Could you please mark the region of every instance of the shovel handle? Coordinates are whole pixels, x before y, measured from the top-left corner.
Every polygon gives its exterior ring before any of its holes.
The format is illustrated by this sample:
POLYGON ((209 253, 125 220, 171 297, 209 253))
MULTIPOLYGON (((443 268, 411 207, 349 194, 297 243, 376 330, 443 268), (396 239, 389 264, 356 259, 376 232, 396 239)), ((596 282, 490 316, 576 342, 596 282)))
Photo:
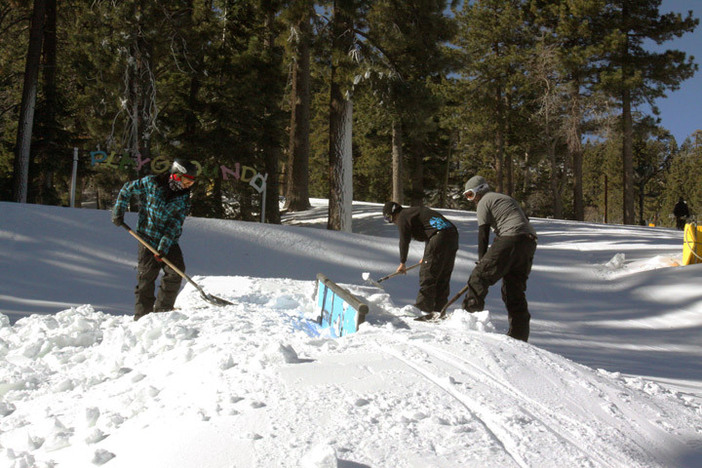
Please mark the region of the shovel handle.
POLYGON ((128 232, 155 255, 159 257, 163 262, 171 268, 179 275, 186 280, 199 291, 203 299, 215 305, 221 306, 228 305, 233 305, 233 303, 218 297, 208 294, 186 274, 174 265, 166 258, 161 256, 158 251, 149 244, 135 232, 125 223, 123 222, 121 226, 125 228, 128 232))
POLYGON ((203 292, 201 288, 187 275, 166 258, 159 253, 157 249, 154 248, 149 244, 140 236, 134 231, 125 223, 122 223, 122 227, 123 227, 135 238, 155 255, 159 257, 163 262, 171 268, 179 275, 186 280, 200 291, 203 292))
MULTIPOLYGON (((398 275, 403 274, 402 272, 397 272, 397 271, 393 273, 381 278, 377 281, 379 283, 398 275)), ((421 262, 418 263, 413 265, 405 269, 405 272, 413 269, 421 265, 421 262)))
POLYGON ((441 318, 443 318, 449 306, 451 305, 457 300, 465 293, 466 293, 470 285, 466 285, 454 296, 450 299, 442 309, 439 316, 441 318))

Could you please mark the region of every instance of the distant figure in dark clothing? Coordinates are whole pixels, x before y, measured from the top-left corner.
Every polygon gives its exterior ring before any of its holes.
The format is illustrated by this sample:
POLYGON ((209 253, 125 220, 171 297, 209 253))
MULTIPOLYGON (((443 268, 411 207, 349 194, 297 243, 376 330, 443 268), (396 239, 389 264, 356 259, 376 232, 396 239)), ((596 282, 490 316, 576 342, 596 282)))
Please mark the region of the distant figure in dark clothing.
POLYGON ((525 293, 537 244, 537 235, 517 201, 507 195, 493 192, 483 177, 474 175, 465 185, 464 197, 477 204, 476 211, 479 231, 478 236, 478 261, 468 280, 468 291, 463 303, 463 308, 469 312, 482 311, 489 288, 502 278, 502 297, 508 313, 509 327, 507 335, 519 340, 528 341, 531 318, 525 293), (489 247, 489 239, 491 227, 497 236, 489 247))
POLYGON ((428 313, 441 311, 448 301, 450 289, 450 281, 458 248, 458 233, 456 227, 441 214, 431 209, 424 207, 410 207, 405 209, 399 204, 395 202, 386 202, 383 211, 384 219, 389 223, 393 223, 398 226, 399 234, 400 264, 396 271, 404 274, 406 270, 406 263, 411 239, 426 242, 420 268, 420 289, 417 296, 415 306, 421 310, 428 313))
POLYGON ((674 208, 673 213, 676 219, 676 228, 679 230, 684 230, 685 225, 689 216, 689 209, 687 204, 681 196, 674 208))

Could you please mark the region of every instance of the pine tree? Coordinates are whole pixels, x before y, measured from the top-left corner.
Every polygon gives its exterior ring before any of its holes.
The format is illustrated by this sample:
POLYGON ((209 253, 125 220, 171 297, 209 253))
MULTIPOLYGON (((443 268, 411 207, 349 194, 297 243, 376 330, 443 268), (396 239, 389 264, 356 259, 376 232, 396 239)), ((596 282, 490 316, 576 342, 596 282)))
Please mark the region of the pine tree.
MULTIPOLYGON (((530 10, 535 24, 542 33, 543 50, 549 51, 553 58, 550 68, 555 80, 552 96, 558 99, 561 108, 557 130, 563 137, 567 146, 572 177, 573 219, 584 220, 583 185, 583 150, 582 146, 583 130, 587 124, 588 116, 598 104, 599 98, 592 92, 596 76, 595 64, 601 47, 600 38, 595 27, 604 8, 605 0, 574 0, 565 2, 560 0, 530 0, 530 10)), ((560 203, 560 194, 554 194, 557 211, 560 203)), ((552 191, 557 189, 555 179, 552 183, 552 191)))
POLYGON ((443 45, 454 36, 454 23, 446 15, 447 2, 442 0, 384 0, 373 3, 367 15, 369 27, 367 42, 368 47, 374 49, 376 75, 369 82, 374 92, 378 93, 383 107, 390 118, 391 151, 392 159, 392 199, 402 204, 405 197, 403 177, 406 156, 410 159, 410 205, 424 204, 425 186, 425 162, 433 157, 426 151, 429 146, 428 137, 435 125, 434 120, 440 103, 430 84, 441 79, 447 71, 449 63, 443 45))
POLYGON ((511 154, 508 150, 512 144, 510 140, 510 123, 518 121, 514 113, 523 103, 520 84, 524 78, 523 67, 526 61, 525 52, 528 48, 528 36, 524 34, 525 21, 522 0, 484 0, 476 3, 464 3, 463 9, 457 14, 459 29, 457 41, 460 64, 459 72, 463 82, 458 84, 456 100, 467 101, 466 116, 471 122, 466 128, 470 134, 463 137, 472 140, 471 156, 478 154, 486 159, 485 163, 490 169, 489 173, 483 172, 484 176, 494 181, 496 190, 510 194, 513 188, 511 154))
POLYGON ((659 45, 673 38, 694 30, 700 21, 693 17, 691 12, 684 18, 679 14, 671 13, 663 14, 659 11, 661 0, 618 0, 608 2, 599 27, 605 48, 602 57, 606 63, 600 74, 601 85, 619 105, 621 110, 622 146, 623 223, 634 224, 635 218, 634 154, 633 150, 634 132, 632 109, 645 102, 653 106, 656 113, 654 99, 665 96, 666 90, 676 90, 682 81, 692 76, 697 69, 697 65, 683 52, 675 50, 659 52, 646 50, 646 41, 650 40, 659 45))

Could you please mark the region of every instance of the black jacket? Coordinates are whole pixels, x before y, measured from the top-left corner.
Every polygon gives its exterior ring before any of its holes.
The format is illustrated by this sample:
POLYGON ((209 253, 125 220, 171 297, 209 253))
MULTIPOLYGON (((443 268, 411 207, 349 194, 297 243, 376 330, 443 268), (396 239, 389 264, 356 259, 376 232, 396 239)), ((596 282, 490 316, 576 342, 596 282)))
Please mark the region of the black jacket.
POLYGON ((412 239, 424 242, 428 241, 438 231, 454 228, 456 227, 442 215, 434 210, 424 207, 418 207, 416 206, 403 209, 398 213, 396 225, 398 226, 400 238, 399 242, 400 250, 400 259, 401 263, 405 263, 407 259, 410 241, 412 239))

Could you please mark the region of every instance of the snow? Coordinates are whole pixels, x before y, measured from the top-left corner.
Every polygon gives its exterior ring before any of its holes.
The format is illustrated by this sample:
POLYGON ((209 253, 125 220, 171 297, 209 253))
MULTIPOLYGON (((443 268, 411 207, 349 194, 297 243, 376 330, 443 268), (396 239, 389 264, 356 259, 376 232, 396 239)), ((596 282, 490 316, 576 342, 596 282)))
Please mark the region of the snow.
MULTIPOLYGON (((123 230, 112 226, 108 212, 0 202, 0 467, 315 467, 641 467, 693 467, 702 466, 702 288, 698 287, 702 264, 680 267, 683 233, 669 229, 617 226, 534 219, 539 245, 527 292, 533 317, 529 344, 506 338, 506 318, 498 284, 491 289, 485 312, 469 314, 452 306, 449 319, 438 324, 414 322, 417 270, 382 282, 382 289, 367 282, 393 272, 399 263, 396 227, 383 223, 380 204, 353 204, 353 233, 326 231, 325 201, 315 199, 312 211, 286 216, 283 226, 188 217, 181 242, 189 275, 207 292, 235 303, 221 308, 205 303, 196 289, 185 282, 174 311, 131 320, 137 242, 123 230), (315 324, 314 281, 320 271, 368 303, 371 311, 357 333, 336 340, 315 324)), ((460 248, 451 286, 454 293, 464 285, 477 254, 475 212, 440 210, 460 228, 460 248)), ((421 258, 422 244, 412 242, 409 262, 421 258)), ((136 226, 136 216, 129 212, 126 222, 136 226)))

